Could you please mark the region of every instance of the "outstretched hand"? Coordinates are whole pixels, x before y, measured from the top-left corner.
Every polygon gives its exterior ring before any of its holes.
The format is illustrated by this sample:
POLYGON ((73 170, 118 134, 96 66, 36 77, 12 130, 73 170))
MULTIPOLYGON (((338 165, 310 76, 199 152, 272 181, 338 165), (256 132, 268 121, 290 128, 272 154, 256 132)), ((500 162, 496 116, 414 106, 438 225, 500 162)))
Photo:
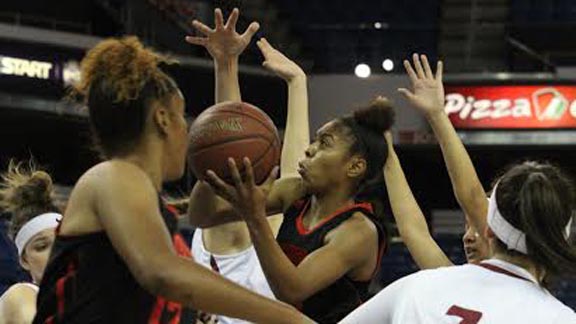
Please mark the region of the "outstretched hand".
POLYGON ((205 47, 215 61, 224 61, 237 58, 245 49, 249 44, 254 34, 261 28, 257 22, 252 22, 243 34, 239 34, 236 30, 236 26, 239 16, 239 11, 236 7, 230 15, 225 25, 222 12, 219 8, 215 10, 215 25, 214 29, 211 28, 199 21, 195 20, 191 23, 194 27, 204 37, 190 36, 185 37, 188 43, 205 47))
POLYGON ((267 69, 275 73, 280 77, 286 81, 289 82, 298 77, 305 77, 305 73, 298 65, 272 46, 269 43, 264 37, 256 43, 264 57, 264 61, 262 65, 267 69))
POLYGON ((443 63, 438 61, 435 76, 433 73, 427 58, 425 55, 413 54, 413 67, 408 60, 404 60, 404 66, 409 77, 412 89, 410 90, 403 88, 398 89, 416 108, 427 116, 429 116, 439 112, 443 112, 444 106, 444 90, 442 82, 443 68, 443 63))

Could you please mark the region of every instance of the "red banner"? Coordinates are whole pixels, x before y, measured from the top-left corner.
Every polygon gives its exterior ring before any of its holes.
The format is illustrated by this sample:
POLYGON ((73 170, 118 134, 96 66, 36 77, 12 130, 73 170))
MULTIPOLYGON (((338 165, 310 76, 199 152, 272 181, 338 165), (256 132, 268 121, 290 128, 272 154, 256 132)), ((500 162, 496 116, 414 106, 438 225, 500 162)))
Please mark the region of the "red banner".
POLYGON ((576 85, 525 85, 521 86, 446 86, 446 99, 445 110, 454 126, 463 129, 576 129, 576 85))

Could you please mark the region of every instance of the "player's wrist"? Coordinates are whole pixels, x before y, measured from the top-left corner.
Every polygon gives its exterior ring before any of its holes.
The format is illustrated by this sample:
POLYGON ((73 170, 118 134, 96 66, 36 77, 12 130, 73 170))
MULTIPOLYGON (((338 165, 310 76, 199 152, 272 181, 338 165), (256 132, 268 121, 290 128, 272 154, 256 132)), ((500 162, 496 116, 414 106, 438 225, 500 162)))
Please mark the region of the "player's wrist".
POLYGON ((439 122, 446 118, 447 118, 447 116, 443 109, 435 109, 426 113, 426 118, 431 124, 439 122))
POLYGON ((216 58, 213 59, 217 71, 229 71, 233 69, 237 69, 239 56, 225 56, 216 58))
POLYGON ((305 73, 303 71, 302 73, 298 73, 290 76, 286 79, 286 83, 287 81, 289 85, 297 85, 308 82, 307 81, 307 77, 305 73))

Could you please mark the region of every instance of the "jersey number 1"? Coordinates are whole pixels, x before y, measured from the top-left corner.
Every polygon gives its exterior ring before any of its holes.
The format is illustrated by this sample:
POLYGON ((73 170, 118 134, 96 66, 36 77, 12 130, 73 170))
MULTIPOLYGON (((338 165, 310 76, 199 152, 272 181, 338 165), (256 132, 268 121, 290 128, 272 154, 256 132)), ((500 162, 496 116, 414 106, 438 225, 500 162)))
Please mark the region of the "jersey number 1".
POLYGON ((477 324, 480 320, 482 317, 482 313, 477 311, 463 308, 459 306, 454 305, 450 307, 450 308, 446 314, 448 315, 455 316, 462 318, 462 320, 459 324, 477 324))

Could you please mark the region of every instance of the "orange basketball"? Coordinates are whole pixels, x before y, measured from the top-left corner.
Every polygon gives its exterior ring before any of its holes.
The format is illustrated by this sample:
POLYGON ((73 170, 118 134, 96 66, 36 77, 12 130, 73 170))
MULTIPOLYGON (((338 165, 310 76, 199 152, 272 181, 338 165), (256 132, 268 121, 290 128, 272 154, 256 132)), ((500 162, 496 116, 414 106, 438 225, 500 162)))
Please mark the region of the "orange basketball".
POLYGON ((248 157, 252 163, 257 184, 263 182, 271 171, 279 162, 281 150, 280 140, 277 129, 268 115, 258 108, 247 103, 235 102, 225 102, 213 106, 207 109, 199 115, 190 128, 189 164, 193 172, 198 179, 206 179, 206 170, 212 170, 221 178, 231 184, 231 176, 227 161, 229 157, 234 159, 241 173, 244 173, 243 157, 248 157))

